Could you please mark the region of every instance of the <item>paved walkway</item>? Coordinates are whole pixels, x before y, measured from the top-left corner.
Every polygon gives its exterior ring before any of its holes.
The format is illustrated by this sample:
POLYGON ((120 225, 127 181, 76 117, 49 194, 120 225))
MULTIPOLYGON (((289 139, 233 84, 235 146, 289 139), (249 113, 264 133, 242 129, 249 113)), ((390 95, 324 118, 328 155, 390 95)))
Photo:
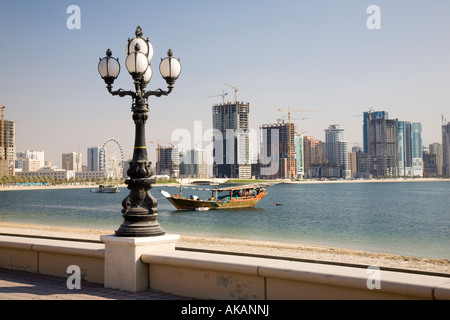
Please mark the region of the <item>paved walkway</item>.
POLYGON ((56 277, 25 272, 0 269, 0 300, 190 300, 187 298, 173 295, 154 291, 148 291, 137 293, 132 293, 120 290, 110 289, 104 288, 102 284, 97 284, 81 281, 81 289, 68 290, 66 283, 67 279, 56 277))

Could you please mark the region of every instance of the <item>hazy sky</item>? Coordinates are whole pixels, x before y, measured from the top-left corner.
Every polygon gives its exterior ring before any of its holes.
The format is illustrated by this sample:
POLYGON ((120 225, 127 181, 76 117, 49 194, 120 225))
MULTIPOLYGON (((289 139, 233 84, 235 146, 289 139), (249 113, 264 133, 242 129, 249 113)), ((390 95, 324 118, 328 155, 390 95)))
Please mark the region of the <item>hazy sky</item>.
MULTIPOLYGON (((127 38, 133 38, 136 27, 140 25, 154 47, 152 66, 154 73, 149 89, 167 88, 158 71, 159 62, 170 47, 181 60, 183 70, 172 94, 166 97, 150 98, 150 111, 146 129, 147 141, 169 142, 175 129, 188 129, 194 136, 194 121, 202 121, 204 132, 211 126, 211 106, 222 101, 221 97, 207 98, 226 91, 228 100, 234 101, 234 91, 224 83, 238 86, 238 100, 250 103, 251 127, 257 129, 261 123, 272 123, 288 114, 276 110, 282 108, 317 110, 309 113, 292 112, 293 118, 310 118, 294 121, 306 134, 324 140, 324 130, 331 124, 338 124, 345 128, 345 138, 350 144, 362 143, 362 112, 371 108, 388 111, 390 118, 423 123, 423 145, 441 141, 441 113, 450 118, 450 0, 381 0, 264 1, 258 0, 190 1, 18 1, 0 0, 0 103, 6 105, 6 119, 16 121, 16 150, 44 150, 48 160, 61 167, 61 153, 81 151, 86 163, 86 148, 100 145, 110 137, 119 140, 126 156, 131 155, 134 141, 134 125, 130 113, 131 99, 110 96, 97 70, 98 59, 110 48, 121 64, 121 72, 113 88, 130 90, 134 86, 125 66, 127 38), (381 8, 380 30, 369 30, 366 22, 372 16, 365 11, 371 4, 381 8), (66 22, 72 14, 66 11, 71 4, 80 7, 80 29, 69 29, 66 22)), ((152 162, 156 145, 149 143, 152 162)))

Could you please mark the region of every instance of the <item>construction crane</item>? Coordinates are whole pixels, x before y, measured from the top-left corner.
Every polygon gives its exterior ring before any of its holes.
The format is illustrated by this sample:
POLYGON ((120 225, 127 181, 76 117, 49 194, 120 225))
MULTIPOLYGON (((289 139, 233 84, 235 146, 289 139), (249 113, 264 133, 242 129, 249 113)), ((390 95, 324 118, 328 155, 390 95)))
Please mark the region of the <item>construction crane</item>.
POLYGON ((295 160, 295 147, 294 149, 292 148, 291 133, 291 112, 315 112, 315 110, 305 110, 291 109, 289 105, 287 108, 288 109, 284 109, 278 108, 278 111, 283 112, 288 112, 288 162, 287 160, 288 168, 288 177, 293 179, 296 175, 295 164, 294 166, 295 160))
POLYGON ((157 163, 158 164, 155 164, 159 166, 160 160, 160 144, 159 139, 156 141, 149 141, 150 144, 156 143, 157 145, 157 163))
MULTIPOLYGON (((295 118, 291 119, 291 121, 298 120, 302 120, 311 119, 307 117, 305 118, 295 118)), ((284 115, 282 119, 276 119, 278 123, 279 122, 283 122, 285 121, 284 117, 284 115)))
MULTIPOLYGON (((156 141, 149 141, 150 144, 157 144, 157 160, 156 167, 155 165, 156 170, 155 174, 160 174, 161 170, 161 144, 160 140, 159 139, 156 141)), ((174 147, 174 145, 170 142, 163 142, 161 143, 167 144, 169 144, 173 149, 174 147)))
POLYGON ((167 144, 173 147, 174 147, 174 144, 171 142, 160 142, 159 138, 157 141, 149 141, 150 144, 157 144, 158 148, 160 147, 160 144, 167 144))
POLYGON ((4 166, 3 164, 5 156, 4 140, 5 138, 4 125, 5 111, 4 111, 6 107, 3 105, 2 104, 1 111, 1 160, 0 158, 1 173, 0 177, 3 177, 4 175, 4 166))
POLYGON ((304 117, 306 118, 294 118, 290 120, 292 121, 298 120, 302 120, 311 119, 309 117, 304 117))
POLYGON ((226 83, 225 83, 226 85, 234 89, 235 95, 235 102, 237 105, 237 93, 239 90, 236 86, 236 85, 234 86, 230 85, 226 83))
POLYGON ((305 110, 291 109, 289 105, 288 108, 289 109, 280 109, 279 107, 278 111, 284 112, 286 111, 288 112, 288 116, 290 119, 291 113, 292 112, 315 112, 315 110, 305 110))
POLYGON ((215 95, 207 97, 208 98, 216 97, 221 96, 223 100, 223 104, 225 104, 225 96, 229 94, 227 93, 225 93, 222 89, 222 94, 215 95))
MULTIPOLYGON (((160 146, 161 144, 160 140, 159 139, 156 141, 149 141, 150 144, 157 144, 158 161, 159 163, 160 159, 160 146)), ((162 142, 162 143, 167 144, 168 144, 173 148, 174 146, 175 145, 170 142, 162 142)))

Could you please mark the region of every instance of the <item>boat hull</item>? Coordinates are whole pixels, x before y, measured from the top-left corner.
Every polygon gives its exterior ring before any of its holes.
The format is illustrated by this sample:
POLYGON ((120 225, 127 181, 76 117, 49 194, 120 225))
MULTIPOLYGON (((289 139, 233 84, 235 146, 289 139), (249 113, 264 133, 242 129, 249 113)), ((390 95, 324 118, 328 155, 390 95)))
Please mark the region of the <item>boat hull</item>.
POLYGON ((116 193, 120 192, 118 187, 110 186, 108 186, 100 185, 99 188, 95 189, 91 189, 91 192, 96 193, 116 193))
POLYGON ((207 208, 210 210, 231 209, 236 208, 246 208, 255 206, 267 193, 262 193, 255 196, 249 197, 243 197, 229 198, 222 200, 197 200, 181 197, 173 196, 167 197, 168 201, 174 205, 176 209, 181 210, 195 210, 198 208, 207 208))

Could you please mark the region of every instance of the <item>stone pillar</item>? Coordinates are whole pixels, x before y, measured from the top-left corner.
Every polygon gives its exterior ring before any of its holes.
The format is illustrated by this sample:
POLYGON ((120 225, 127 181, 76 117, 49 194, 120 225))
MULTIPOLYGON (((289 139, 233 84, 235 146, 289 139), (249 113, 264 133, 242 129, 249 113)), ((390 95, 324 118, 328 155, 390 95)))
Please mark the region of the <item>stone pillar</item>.
POLYGON ((149 266, 141 261, 141 254, 148 253, 175 250, 175 243, 181 236, 175 235, 165 234, 167 235, 148 237, 120 237, 112 235, 105 235, 101 236, 101 240, 105 245, 105 258, 104 287, 109 288, 118 289, 133 292, 137 292, 144 291, 149 289, 149 266))

